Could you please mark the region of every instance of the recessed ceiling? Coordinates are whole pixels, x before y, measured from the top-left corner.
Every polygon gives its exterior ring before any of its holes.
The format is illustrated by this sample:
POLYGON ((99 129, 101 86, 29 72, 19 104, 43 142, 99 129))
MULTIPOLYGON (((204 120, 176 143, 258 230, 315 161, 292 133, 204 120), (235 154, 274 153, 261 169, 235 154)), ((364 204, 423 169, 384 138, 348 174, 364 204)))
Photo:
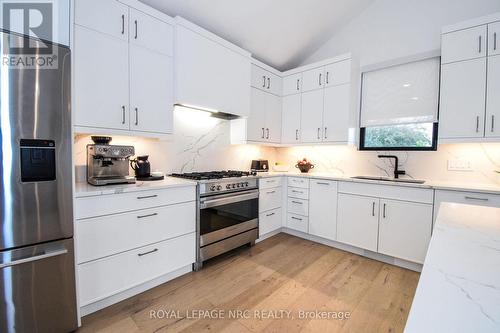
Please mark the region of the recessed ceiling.
POLYGON ((181 16, 233 43, 251 52, 254 57, 280 70, 286 70, 297 66, 327 40, 344 25, 370 5, 375 0, 215 0, 140 0, 143 2, 171 16, 181 16))

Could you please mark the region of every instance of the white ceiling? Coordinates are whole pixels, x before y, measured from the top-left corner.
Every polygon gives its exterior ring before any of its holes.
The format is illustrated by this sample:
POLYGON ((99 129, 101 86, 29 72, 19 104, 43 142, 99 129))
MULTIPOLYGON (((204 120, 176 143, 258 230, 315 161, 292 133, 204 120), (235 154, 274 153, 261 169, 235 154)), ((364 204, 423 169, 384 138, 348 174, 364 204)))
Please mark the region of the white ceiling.
POLYGON ((222 0, 140 0, 143 2, 171 16, 179 15, 233 43, 251 52, 254 57, 280 70, 287 70, 298 65, 332 36, 335 32, 370 5, 375 0, 222 0))

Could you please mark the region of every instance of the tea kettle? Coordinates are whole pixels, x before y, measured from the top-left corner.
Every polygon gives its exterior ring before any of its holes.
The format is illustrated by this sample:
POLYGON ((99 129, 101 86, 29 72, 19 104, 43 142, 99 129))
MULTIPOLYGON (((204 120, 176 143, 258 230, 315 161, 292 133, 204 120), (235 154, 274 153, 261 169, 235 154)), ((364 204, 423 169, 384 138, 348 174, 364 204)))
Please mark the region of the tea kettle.
POLYGON ((135 172, 136 178, 145 178, 150 177, 151 173, 151 168, 150 163, 148 160, 149 155, 145 155, 143 156, 139 156, 135 159, 130 161, 130 165, 131 167, 135 172))

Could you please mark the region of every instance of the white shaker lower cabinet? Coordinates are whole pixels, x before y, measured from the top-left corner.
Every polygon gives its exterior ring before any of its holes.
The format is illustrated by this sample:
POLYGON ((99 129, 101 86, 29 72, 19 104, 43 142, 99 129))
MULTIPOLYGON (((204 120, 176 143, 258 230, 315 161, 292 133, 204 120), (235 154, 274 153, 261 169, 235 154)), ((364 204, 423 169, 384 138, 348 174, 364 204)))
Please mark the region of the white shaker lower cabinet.
POLYGON ((259 238, 281 228, 282 224, 282 177, 271 177, 269 178, 261 178, 259 181, 259 238))
POLYGON ((423 204, 381 199, 380 204, 380 217, 378 247, 378 252, 384 254, 414 262, 423 263, 431 236, 431 226, 433 206, 429 204, 423 204))
POLYGON ((196 255, 196 191, 194 186, 179 187, 137 191, 128 193, 79 197, 75 198, 75 230, 78 277, 79 301, 83 313, 87 314, 149 288, 155 283, 155 279, 172 279, 169 274, 178 275, 190 270, 196 255))
POLYGON ((336 233, 337 223, 336 219, 337 215, 337 181, 319 180, 310 180, 309 199, 309 234, 318 236, 332 240, 336 240, 336 233))
POLYGON ((348 244, 375 252, 377 251, 378 223, 379 199, 377 198, 339 193, 338 198, 337 233, 337 241, 348 244))
POLYGON ((435 190, 434 211, 434 222, 439 212, 439 210, 441 203, 446 202, 458 203, 459 204, 475 205, 500 208, 500 195, 483 193, 469 192, 446 190, 435 190))
POLYGON ((305 233, 308 233, 309 229, 309 221, 308 217, 309 213, 309 187, 310 179, 303 177, 287 177, 287 206, 286 227, 298 231, 305 233))

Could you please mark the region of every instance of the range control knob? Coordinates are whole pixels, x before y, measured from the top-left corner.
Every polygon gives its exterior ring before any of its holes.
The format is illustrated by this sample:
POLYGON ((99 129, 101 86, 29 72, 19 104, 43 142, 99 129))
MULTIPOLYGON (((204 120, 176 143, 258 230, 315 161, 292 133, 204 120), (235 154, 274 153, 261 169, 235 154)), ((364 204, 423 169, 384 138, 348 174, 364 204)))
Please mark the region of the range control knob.
POLYGON ((236 186, 236 184, 232 184, 232 185, 233 190, 236 186))
POLYGON ((245 187, 248 187, 249 185, 249 183, 247 182, 245 182, 245 187))
POLYGON ((219 192, 222 188, 222 186, 221 185, 217 185, 217 189, 219 192))
POLYGON ((240 183, 238 183, 236 185, 238 189, 240 187, 240 183))
POLYGON ((210 186, 210 190, 213 191, 217 190, 216 189, 216 187, 217 186, 214 185, 210 186))
POLYGON ((231 187, 230 183, 229 185, 228 183, 226 186, 226 189, 230 189, 231 187))

